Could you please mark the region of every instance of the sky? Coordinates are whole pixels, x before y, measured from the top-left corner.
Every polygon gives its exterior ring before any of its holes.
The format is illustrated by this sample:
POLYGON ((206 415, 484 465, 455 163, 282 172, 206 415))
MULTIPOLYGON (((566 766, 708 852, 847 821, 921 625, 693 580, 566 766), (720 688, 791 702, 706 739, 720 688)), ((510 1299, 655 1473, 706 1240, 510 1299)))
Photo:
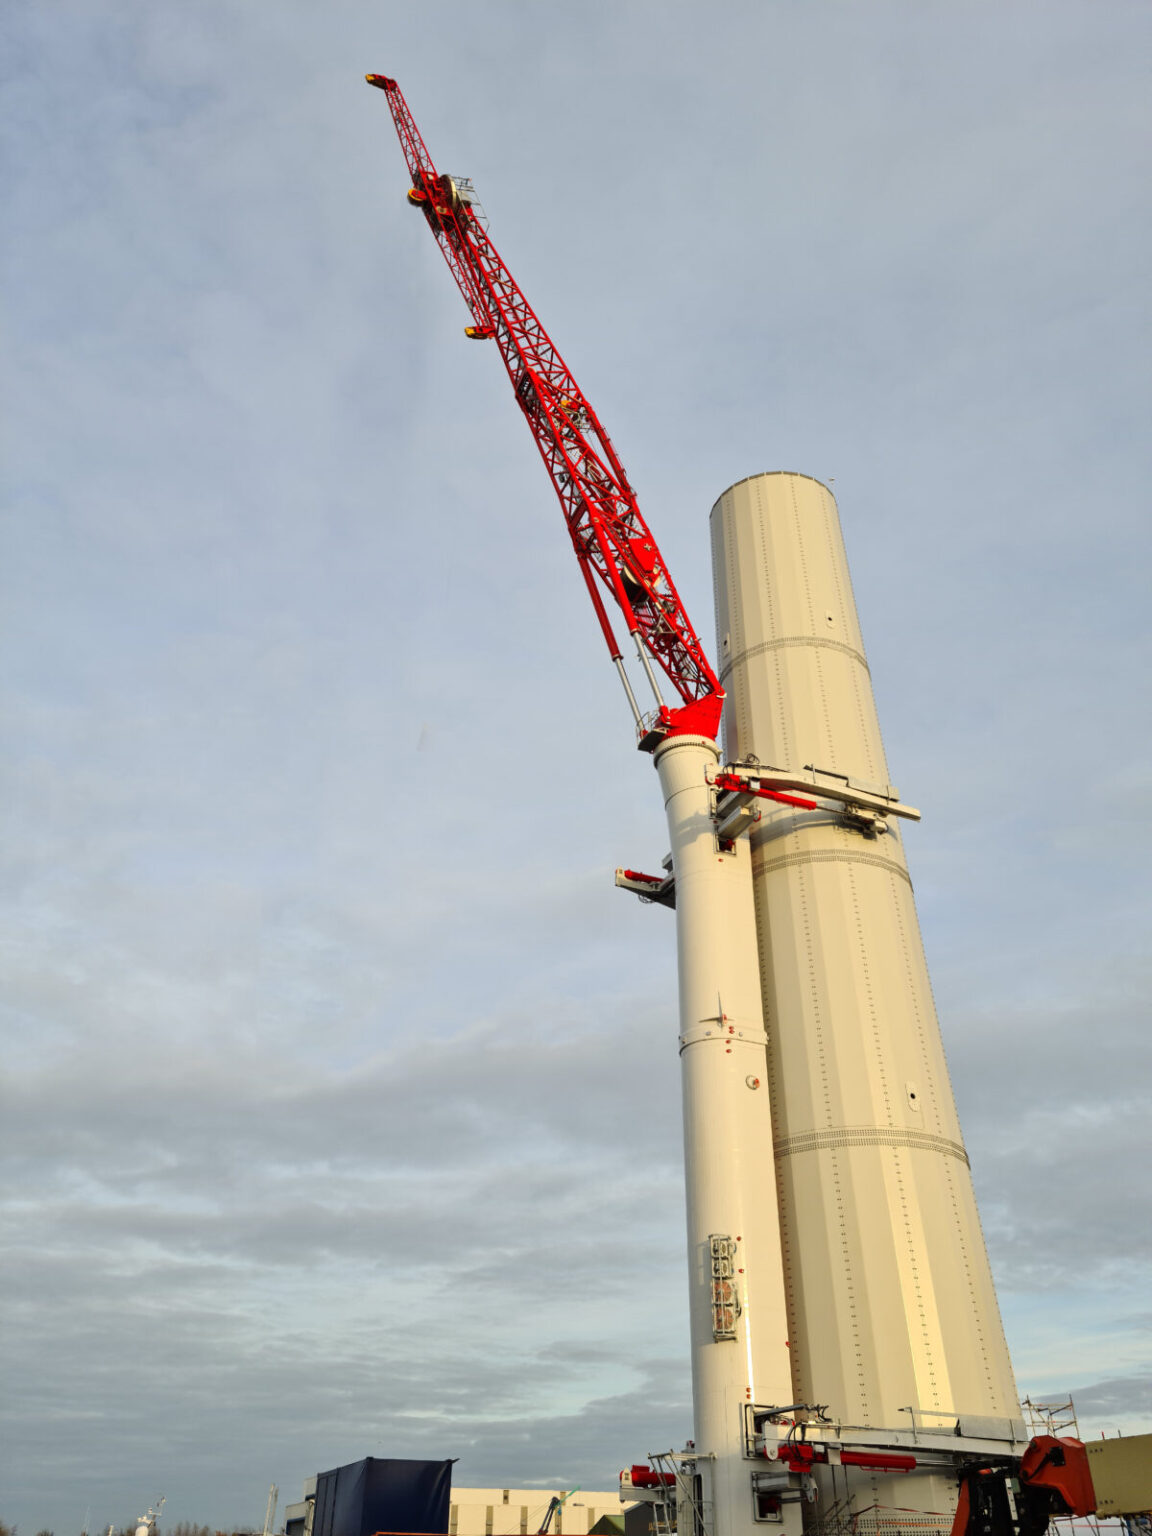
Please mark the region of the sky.
POLYGON ((712 645, 707 512, 726 485, 764 469, 801 470, 837 493, 893 777, 925 817, 905 838, 956 1093, 1021 1393, 1074 1396, 1085 1433, 1152 1430, 1149 918, 1149 107, 1152 8, 1125 0, 781 0, 371 3, 363 0, 14 0, 3 11, 4 491, 0 572, 5 1215, 2 1518, 66 1536, 131 1519, 164 1493, 166 1519, 260 1525, 271 1481, 287 1501, 310 1473, 366 1455, 458 1457, 457 1484, 612 1487, 617 1469, 691 1433, 672 919, 612 888, 616 865, 656 869, 667 845, 651 759, 639 755, 549 488, 493 349, 464 341, 467 313, 406 191, 386 102, 362 74, 395 74, 441 168, 473 176, 497 243, 611 433, 698 629, 712 645))

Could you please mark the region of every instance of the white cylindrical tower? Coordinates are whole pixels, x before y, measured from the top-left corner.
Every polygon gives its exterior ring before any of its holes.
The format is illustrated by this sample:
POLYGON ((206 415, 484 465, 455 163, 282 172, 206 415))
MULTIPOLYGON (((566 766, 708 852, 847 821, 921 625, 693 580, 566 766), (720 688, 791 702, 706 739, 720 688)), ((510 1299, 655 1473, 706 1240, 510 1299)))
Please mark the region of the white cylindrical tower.
MULTIPOLYGON (((763 1490, 768 1469, 752 1460, 752 1404, 789 1402, 792 1390, 768 1099, 765 1036, 752 895, 750 846, 743 837, 725 849, 718 841, 711 776, 720 757, 715 743, 703 736, 670 736, 654 754, 666 805, 675 877, 696 1467, 700 1480, 701 1517, 708 1536, 751 1536, 768 1511, 776 1528, 795 1536, 801 1525, 796 1490, 784 1499, 763 1490)), ((692 1530, 681 1511, 681 1530, 692 1530)))
MULTIPOLYGON (((1019 1436, 1017 1397, 942 1046, 899 831, 870 836, 833 811, 799 811, 781 806, 766 810, 752 834, 752 870, 768 1046, 769 1078, 795 1401, 824 1405, 836 1424, 905 1432, 958 1425, 957 1434, 1009 1440, 1019 1436)), ((795 772, 813 770, 892 795, 834 498, 825 486, 805 476, 779 473, 754 476, 727 490, 712 511, 716 605, 728 758, 795 772)), ((955 1503, 955 1484, 944 1475, 897 1478, 857 1471, 848 1489, 855 1509, 877 1504, 948 1513, 955 1503)))

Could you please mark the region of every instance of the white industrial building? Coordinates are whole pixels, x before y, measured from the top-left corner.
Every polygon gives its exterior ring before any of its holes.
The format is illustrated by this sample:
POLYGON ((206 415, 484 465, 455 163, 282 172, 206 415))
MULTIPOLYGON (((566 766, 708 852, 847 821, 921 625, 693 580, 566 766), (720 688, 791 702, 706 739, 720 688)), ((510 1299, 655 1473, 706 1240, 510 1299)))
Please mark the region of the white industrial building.
POLYGON ((554 1511, 548 1528, 552 1536, 587 1536, 609 1515, 619 1518, 623 1510, 618 1488, 608 1491, 578 1491, 566 1498, 564 1489, 462 1488, 453 1487, 448 1536, 530 1536, 539 1531, 545 1520, 553 1498, 564 1500, 554 1511))
MULTIPOLYGON (((596 1491, 530 1488, 452 1488, 448 1536, 535 1536, 544 1524, 554 1499, 563 1501, 554 1508, 547 1528, 551 1536, 609 1536, 622 1529, 623 1506, 618 1487, 608 1491, 596 1491), (615 1525, 605 1520, 615 1516, 615 1525)), ((301 1501, 285 1507, 285 1536, 310 1536, 317 1480, 312 1476, 305 1481, 301 1501)))

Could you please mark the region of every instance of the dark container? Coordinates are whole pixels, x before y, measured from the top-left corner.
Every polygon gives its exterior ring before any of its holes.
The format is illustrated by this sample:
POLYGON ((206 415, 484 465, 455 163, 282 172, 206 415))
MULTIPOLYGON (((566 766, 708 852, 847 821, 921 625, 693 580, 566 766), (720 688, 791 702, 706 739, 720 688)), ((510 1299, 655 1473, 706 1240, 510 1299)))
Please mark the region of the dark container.
POLYGON ((371 1457, 319 1474, 317 1480, 312 1536, 374 1536, 377 1532, 416 1533, 441 1536, 448 1531, 452 1460, 438 1461, 398 1460, 371 1457))

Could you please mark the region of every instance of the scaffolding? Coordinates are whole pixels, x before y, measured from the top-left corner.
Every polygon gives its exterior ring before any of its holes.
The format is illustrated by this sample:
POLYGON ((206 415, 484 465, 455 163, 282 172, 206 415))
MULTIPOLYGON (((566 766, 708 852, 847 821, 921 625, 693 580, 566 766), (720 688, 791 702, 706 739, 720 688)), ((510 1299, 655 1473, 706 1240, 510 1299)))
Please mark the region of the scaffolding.
MULTIPOLYGON (((1079 1516, 1052 1516, 1050 1527, 1053 1536, 1152 1536, 1152 1517, 1141 1515, 1100 1519, 1097 1515, 1079 1516)), ((1026 1396, 1020 1403, 1031 1436, 1050 1435, 1058 1438, 1069 1437, 1082 1440, 1073 1399, 1070 1395, 1066 1400, 1050 1401, 1035 1401, 1026 1396)))
POLYGON ((1045 1401, 1037 1402, 1026 1396, 1022 1401, 1021 1406, 1032 1438, 1043 1433, 1060 1438, 1070 1436, 1077 1439, 1081 1438, 1073 1400, 1070 1396, 1066 1401, 1045 1401))
POLYGON ((696 1475, 696 1458, 692 1451, 679 1452, 649 1453, 648 1461, 668 1496, 652 1504, 653 1524, 657 1536, 702 1536, 706 1529, 703 1507, 700 1500, 696 1475))

